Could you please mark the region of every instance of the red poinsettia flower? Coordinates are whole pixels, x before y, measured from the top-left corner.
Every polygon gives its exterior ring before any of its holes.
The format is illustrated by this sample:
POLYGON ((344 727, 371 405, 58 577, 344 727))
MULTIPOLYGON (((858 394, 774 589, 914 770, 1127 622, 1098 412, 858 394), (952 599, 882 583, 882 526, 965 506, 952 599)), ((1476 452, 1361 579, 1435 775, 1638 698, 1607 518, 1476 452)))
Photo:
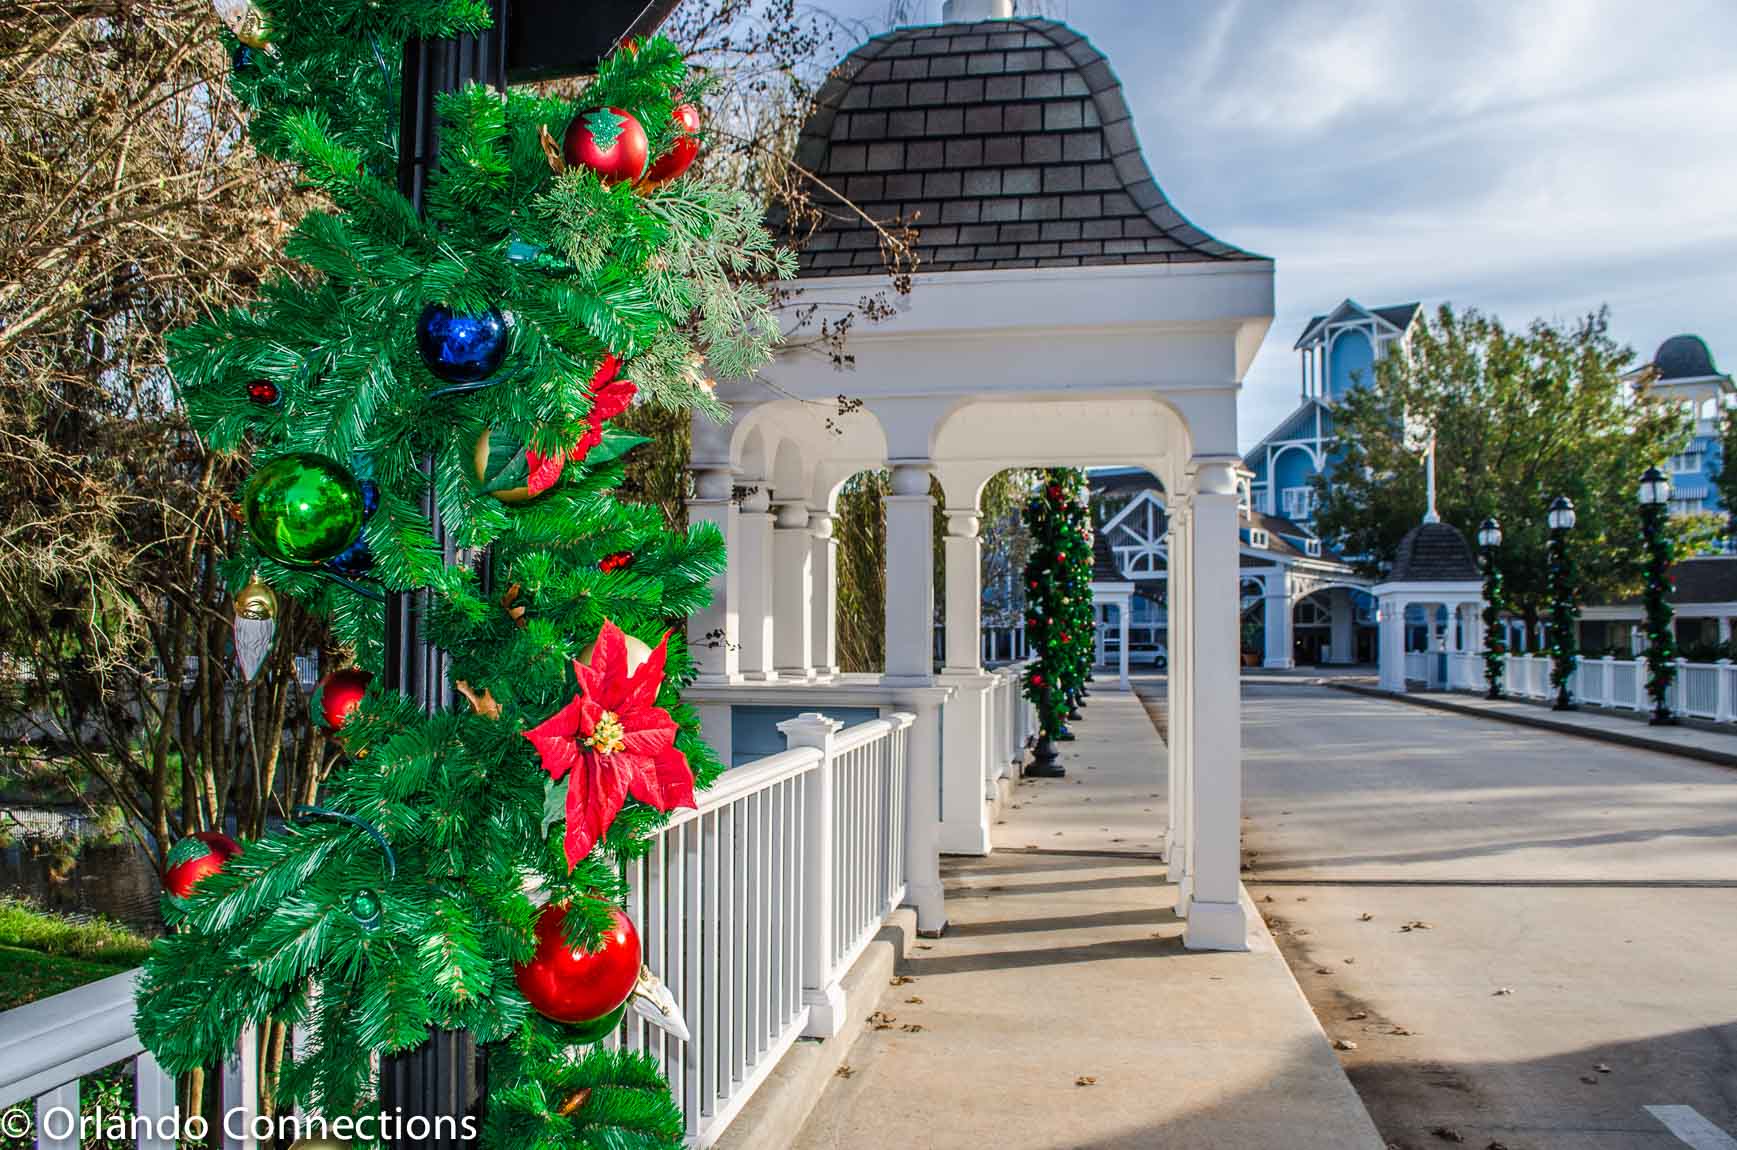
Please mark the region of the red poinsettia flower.
POLYGON ((628 794, 661 811, 694 806, 693 775, 684 754, 674 746, 678 724, 654 703, 663 678, 667 651, 667 636, 636 671, 629 673, 626 639, 614 623, 604 622, 589 665, 574 660, 580 691, 569 704, 525 735, 541 753, 543 767, 554 780, 567 779, 565 849, 570 868, 587 855, 615 819, 628 794))
POLYGON ((592 405, 587 417, 587 426, 577 444, 567 453, 544 456, 527 449, 526 456, 530 471, 528 489, 532 495, 540 494, 558 482, 567 461, 582 462, 590 450, 603 440, 603 423, 618 416, 629 407, 638 389, 631 381, 614 379, 621 365, 616 356, 609 352, 600 363, 591 380, 592 405))

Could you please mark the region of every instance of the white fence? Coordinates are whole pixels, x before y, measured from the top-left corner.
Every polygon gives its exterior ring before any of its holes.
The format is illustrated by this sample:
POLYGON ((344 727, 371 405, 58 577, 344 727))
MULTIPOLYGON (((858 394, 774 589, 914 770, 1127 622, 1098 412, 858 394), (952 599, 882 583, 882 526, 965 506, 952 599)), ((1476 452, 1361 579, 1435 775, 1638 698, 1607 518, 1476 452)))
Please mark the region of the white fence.
MULTIPOLYGON (((1677 675, 1667 695, 1667 703, 1674 714, 1720 722, 1737 722, 1737 665, 1724 661, 1708 664, 1677 660, 1677 675)), ((1648 667, 1647 660, 1606 658, 1577 659, 1569 693, 1576 702, 1624 710, 1650 711, 1652 703, 1646 689, 1648 667)), ((1516 697, 1549 700, 1556 696, 1550 681, 1550 659, 1543 655, 1510 655, 1505 662, 1504 691, 1516 697)))
MULTIPOLYGON (((619 1042, 657 1057, 687 1117, 689 1143, 702 1147, 714 1142, 798 1036, 835 1034, 843 1019, 840 980, 906 892, 910 714, 898 713, 841 731, 837 723, 811 713, 781 725, 790 749, 729 771, 689 810, 675 814, 642 858, 628 865, 629 904, 645 948, 645 963, 671 988, 691 1037, 683 1042, 631 1014, 619 1042)), ((132 1061, 138 1114, 154 1120, 172 1114, 175 1084, 144 1051, 133 1028, 133 971, 0 1014, 0 1110, 32 1099, 39 1119, 54 1110, 79 1113, 79 1077, 132 1061)), ((256 1045, 248 1035, 221 1075, 225 1108, 250 1105, 257 1094, 256 1045)), ((79 1136, 48 1137, 38 1123, 40 1150, 77 1150, 79 1136)), ((147 1132, 135 1141, 139 1150, 173 1150, 173 1141, 147 1132)), ((256 1150, 252 1140, 225 1137, 223 1150, 256 1150)))

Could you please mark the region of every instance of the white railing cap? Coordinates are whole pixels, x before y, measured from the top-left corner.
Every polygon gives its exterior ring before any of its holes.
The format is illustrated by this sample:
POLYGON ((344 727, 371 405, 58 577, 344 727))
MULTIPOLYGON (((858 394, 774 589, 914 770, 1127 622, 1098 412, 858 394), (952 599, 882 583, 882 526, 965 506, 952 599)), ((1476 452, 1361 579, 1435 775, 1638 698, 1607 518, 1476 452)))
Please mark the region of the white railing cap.
POLYGON ((134 985, 139 972, 134 969, 0 1014, 0 1108, 28 1099, 114 1063, 138 1055, 143 1049, 134 1028, 134 985))

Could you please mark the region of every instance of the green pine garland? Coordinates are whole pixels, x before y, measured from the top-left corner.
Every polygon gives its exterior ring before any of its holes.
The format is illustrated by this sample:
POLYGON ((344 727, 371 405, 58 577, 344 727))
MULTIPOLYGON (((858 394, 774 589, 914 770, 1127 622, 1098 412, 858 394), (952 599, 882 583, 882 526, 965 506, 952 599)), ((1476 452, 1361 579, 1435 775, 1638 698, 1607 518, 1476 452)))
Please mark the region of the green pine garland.
MULTIPOLYGON (((464 706, 432 716, 376 686, 343 729, 342 758, 320 795, 323 806, 371 822, 394 847, 396 872, 367 832, 339 820, 294 823, 253 844, 169 911, 176 932, 155 946, 138 988, 139 1035, 163 1065, 177 1074, 220 1061, 250 1022, 305 1023, 310 1042, 283 1065, 276 1102, 353 1116, 379 1105, 370 1058, 420 1045, 433 1028, 467 1028, 493 1047, 485 1145, 496 1148, 680 1146, 683 1115, 648 1058, 585 1046, 531 1010, 514 983, 514 963, 530 957, 537 909, 528 886, 575 907, 567 925, 575 941, 594 946, 623 892, 622 862, 641 853, 666 816, 630 799, 598 848, 569 871, 559 830, 544 827, 545 773, 524 734, 575 695, 572 665, 608 620, 652 646, 669 632, 669 670, 657 701, 681 726, 677 741, 703 788, 723 769, 678 690, 693 675, 680 624, 707 599, 706 581, 724 562, 723 539, 707 525, 672 535, 657 509, 616 502, 622 442, 573 464, 540 499, 511 505, 490 496, 473 472, 474 447, 486 431, 547 454, 565 453, 586 427, 592 373, 607 352, 619 356, 642 401, 723 415, 696 368, 740 376, 763 364, 778 333, 765 290, 748 280, 790 277, 795 264, 761 229, 759 208, 740 192, 688 176, 649 193, 576 169, 556 176, 539 140, 599 104, 631 110, 647 128, 654 157, 672 140, 671 103, 704 90, 671 43, 657 38, 605 62, 582 102, 474 87, 442 98, 441 156, 420 217, 395 186, 399 67, 404 40, 478 30, 489 20, 482 0, 261 0, 270 47, 238 66, 233 88, 252 109, 251 140, 263 154, 293 164, 332 204, 298 224, 285 248, 302 270, 267 284, 254 304, 216 315, 172 337, 172 374, 196 429, 210 446, 264 463, 290 452, 316 452, 371 476, 381 499, 365 530, 379 591, 428 589, 428 637, 452 655, 452 676, 500 704, 498 719, 464 706), (511 345, 502 383, 445 397, 415 349, 414 324, 423 306, 437 301, 461 312, 497 308, 511 315, 511 345), (448 564, 421 506, 430 489, 460 555, 491 555, 493 592, 467 563, 448 564), (359 891, 378 894, 380 922, 352 913, 359 891), (275 407, 249 400, 248 382, 276 384, 275 407), (591 1092, 571 1114, 558 1110, 580 1088, 591 1092)), ((385 645, 382 597, 264 557, 246 542, 223 574, 238 589, 252 573, 324 616, 362 667, 379 674, 385 645)))
POLYGON ((1091 667, 1096 622, 1090 587, 1093 558, 1089 516, 1086 508, 1084 475, 1077 470, 1055 469, 1046 472, 1042 489, 1028 500, 1022 513, 1033 546, 1026 568, 1026 634, 1036 657, 1025 673, 1024 692, 1038 710, 1040 731, 1051 740, 1065 735, 1068 711, 1075 705, 1091 667))
POLYGON ((1485 571, 1483 622, 1485 627, 1485 642, 1483 656, 1489 698, 1498 698, 1502 694, 1507 652, 1507 642, 1501 617, 1506 608, 1503 576, 1494 549, 1486 548, 1483 556, 1485 571))
POLYGON ((1550 680, 1560 700, 1569 689, 1579 652, 1576 630, 1579 592, 1576 575, 1565 532, 1553 532, 1550 543, 1547 576, 1551 600, 1551 619, 1549 635, 1549 651, 1552 661, 1550 680))
POLYGON ((1662 721, 1669 718, 1668 693, 1677 676, 1677 652, 1673 626, 1674 612, 1670 602, 1671 584, 1670 569, 1674 556, 1673 542, 1663 525, 1667 510, 1663 504, 1645 504, 1641 508, 1646 551, 1643 591, 1648 668, 1647 691, 1652 700, 1655 720, 1662 721))

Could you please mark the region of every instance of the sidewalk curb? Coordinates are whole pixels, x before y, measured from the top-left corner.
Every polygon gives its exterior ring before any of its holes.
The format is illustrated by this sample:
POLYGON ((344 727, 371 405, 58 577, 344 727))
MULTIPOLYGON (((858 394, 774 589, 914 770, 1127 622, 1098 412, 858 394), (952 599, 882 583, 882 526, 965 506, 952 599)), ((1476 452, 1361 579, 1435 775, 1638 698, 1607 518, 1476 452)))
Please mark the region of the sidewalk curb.
POLYGON ((1521 713, 1499 712, 1461 704, 1436 696, 1426 696, 1385 690, 1360 684, 1324 682, 1327 686, 1353 694, 1392 701, 1420 707, 1557 733, 1729 767, 1737 767, 1737 754, 1679 744, 1638 735, 1582 726, 1570 722, 1521 713))

